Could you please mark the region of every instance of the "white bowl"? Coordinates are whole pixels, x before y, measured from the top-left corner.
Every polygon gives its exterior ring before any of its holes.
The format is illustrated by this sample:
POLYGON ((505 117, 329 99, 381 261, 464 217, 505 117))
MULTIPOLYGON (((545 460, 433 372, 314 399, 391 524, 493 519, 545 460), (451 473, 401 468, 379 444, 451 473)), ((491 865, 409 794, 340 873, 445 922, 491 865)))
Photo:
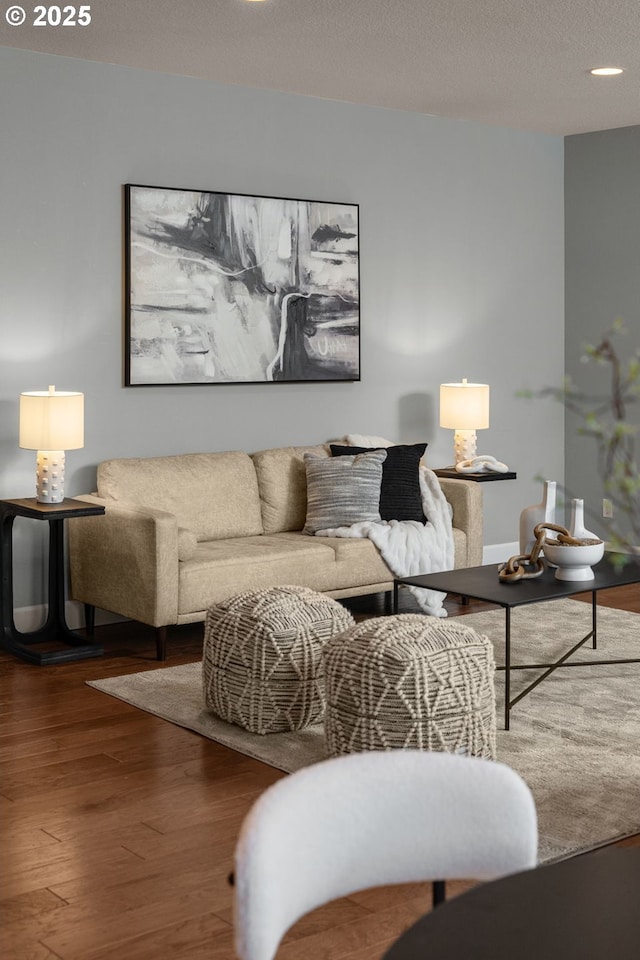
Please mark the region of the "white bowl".
POLYGON ((596 564, 601 560, 604 554, 604 542, 582 545, 553 545, 546 541, 543 546, 544 557, 551 563, 557 565, 555 576, 557 580, 572 581, 585 581, 593 579, 594 575, 590 565, 596 564))

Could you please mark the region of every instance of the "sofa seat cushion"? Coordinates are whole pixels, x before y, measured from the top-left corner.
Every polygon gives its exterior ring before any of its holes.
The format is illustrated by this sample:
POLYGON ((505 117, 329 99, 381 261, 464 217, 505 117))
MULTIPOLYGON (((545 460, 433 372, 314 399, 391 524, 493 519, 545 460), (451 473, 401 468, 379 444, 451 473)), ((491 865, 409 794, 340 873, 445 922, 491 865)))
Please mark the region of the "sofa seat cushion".
MULTIPOLYGON (((322 537, 320 542, 332 550, 334 556, 333 579, 331 590, 347 590, 352 587, 356 588, 368 583, 373 584, 388 582, 394 578, 375 545, 367 538, 357 539, 322 537)), ((318 542, 316 538, 310 538, 305 533, 289 532, 278 535, 278 539, 286 540, 294 544, 300 541, 318 542)))
POLYGON ((186 561, 192 558, 195 554, 197 549, 198 541, 195 533, 187 528, 179 527, 177 540, 178 544, 178 561, 186 561))
MULTIPOLYGON (((359 539, 327 537, 322 537, 322 543, 331 547, 334 552, 336 564, 335 570, 336 582, 332 590, 355 588, 368 583, 374 584, 387 582, 393 579, 393 574, 384 562, 373 542, 366 538, 359 539)), ((461 566, 467 550, 465 531, 454 528, 453 533, 456 562, 456 567, 461 566)), ((309 536, 300 532, 289 531, 278 535, 278 539, 288 540, 294 542, 309 540, 309 536)))
POLYGON ((152 505, 177 517, 179 527, 193 531, 198 541, 222 540, 231 537, 253 536, 263 532, 260 504, 256 474, 251 458, 245 453, 238 451, 220 453, 181 455, 151 458, 116 459, 103 462, 98 466, 98 495, 103 498, 139 506, 152 505))
POLYGON ((291 446, 260 451, 251 455, 256 472, 261 503, 264 534, 274 534, 291 530, 301 530, 305 523, 307 508, 307 485, 304 454, 309 453, 324 457, 330 456, 326 446, 315 446, 295 447, 291 446))
POLYGON ((333 589, 336 582, 336 569, 335 551, 326 543, 301 535, 299 542, 264 536, 234 538, 199 543, 193 558, 179 565, 179 614, 183 615, 203 610, 239 592, 258 590, 268 587, 295 583, 315 590, 326 591, 333 589))
POLYGON ((467 556, 467 534, 462 530, 455 527, 453 529, 454 551, 454 568, 458 569, 463 566, 466 566, 465 559, 467 556))

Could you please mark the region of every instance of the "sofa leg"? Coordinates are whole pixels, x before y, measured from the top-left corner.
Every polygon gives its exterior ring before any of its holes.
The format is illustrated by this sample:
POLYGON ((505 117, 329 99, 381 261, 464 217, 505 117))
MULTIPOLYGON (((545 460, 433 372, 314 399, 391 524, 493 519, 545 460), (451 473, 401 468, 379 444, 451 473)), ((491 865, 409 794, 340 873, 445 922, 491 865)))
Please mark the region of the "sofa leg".
POLYGON ((157 660, 162 661, 166 661, 167 647, 167 626, 163 626, 156 628, 156 642, 157 660))
POLYGON ((384 594, 384 615, 391 615, 393 612, 393 591, 386 591, 384 594))
POLYGON ((442 880, 434 880, 432 883, 432 903, 433 909, 446 901, 446 882, 442 880))
POLYGON ((84 603, 85 631, 87 637, 93 638, 95 630, 95 605, 84 603))

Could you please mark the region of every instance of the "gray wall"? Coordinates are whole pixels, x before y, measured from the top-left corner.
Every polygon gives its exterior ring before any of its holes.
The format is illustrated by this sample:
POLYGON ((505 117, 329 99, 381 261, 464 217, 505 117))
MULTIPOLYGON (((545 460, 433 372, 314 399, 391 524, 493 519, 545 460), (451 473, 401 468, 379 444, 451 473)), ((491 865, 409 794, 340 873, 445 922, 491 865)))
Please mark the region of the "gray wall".
MULTIPOLYGON (((597 344, 616 318, 622 318, 628 329, 628 335, 616 339, 621 356, 627 357, 640 348, 640 126, 567 137, 565 143, 566 264, 566 354, 567 372, 581 389, 593 395, 609 395, 610 378, 608 371, 580 362, 585 343, 597 344)), ((566 425, 566 482, 568 491, 584 500, 589 513, 587 526, 595 532, 606 534, 606 527, 600 519, 603 488, 601 477, 594 468, 596 447, 592 439, 578 436, 579 421, 569 414, 566 425)), ((640 403, 629 409, 629 420, 640 428, 640 403)), ((616 519, 624 533, 631 533, 622 515, 616 519)))
MULTIPOLYGON (((561 480, 564 466, 563 422, 552 403, 515 400, 516 390, 560 381, 563 369, 563 143, 561 138, 283 94, 0 48, 0 88, 11 93, 0 102, 2 205, 0 240, 2 270, 0 378, 0 497, 32 495, 35 453, 17 448, 18 393, 52 384, 85 392, 86 446, 67 455, 67 494, 93 490, 96 464, 104 458, 320 442, 350 432, 373 433, 397 440, 428 440, 431 466, 444 466, 452 461, 452 433, 438 427, 438 384, 465 377, 492 385, 491 428, 479 435, 479 452, 491 452, 518 471, 519 480, 485 486, 485 544, 516 541, 520 508, 539 499, 538 473, 561 480), (125 389, 122 385, 123 245, 122 186, 126 182, 360 203, 362 382, 353 384, 238 385, 125 389)), ((16 522, 17 602, 34 603, 41 593, 40 535, 27 520, 16 522)))

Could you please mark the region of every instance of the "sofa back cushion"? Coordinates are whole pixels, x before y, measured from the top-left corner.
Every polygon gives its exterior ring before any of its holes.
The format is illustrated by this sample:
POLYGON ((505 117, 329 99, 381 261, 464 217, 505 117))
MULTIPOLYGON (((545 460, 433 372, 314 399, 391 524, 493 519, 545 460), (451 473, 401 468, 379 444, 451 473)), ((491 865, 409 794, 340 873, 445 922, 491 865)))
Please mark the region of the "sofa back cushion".
POLYGON ((98 466, 98 493, 100 497, 167 511, 178 517, 178 526, 194 532, 198 541, 216 540, 234 537, 260 535, 263 530, 256 472, 250 457, 245 452, 235 451, 222 453, 194 454, 149 458, 116 459, 103 462, 98 466))
POLYGON ((328 447, 322 446, 286 447, 265 450, 252 454, 252 458, 257 476, 262 512, 262 520, 265 534, 270 534, 302 530, 305 524, 307 509, 307 487, 304 454, 308 452, 320 456, 329 457, 328 447))

